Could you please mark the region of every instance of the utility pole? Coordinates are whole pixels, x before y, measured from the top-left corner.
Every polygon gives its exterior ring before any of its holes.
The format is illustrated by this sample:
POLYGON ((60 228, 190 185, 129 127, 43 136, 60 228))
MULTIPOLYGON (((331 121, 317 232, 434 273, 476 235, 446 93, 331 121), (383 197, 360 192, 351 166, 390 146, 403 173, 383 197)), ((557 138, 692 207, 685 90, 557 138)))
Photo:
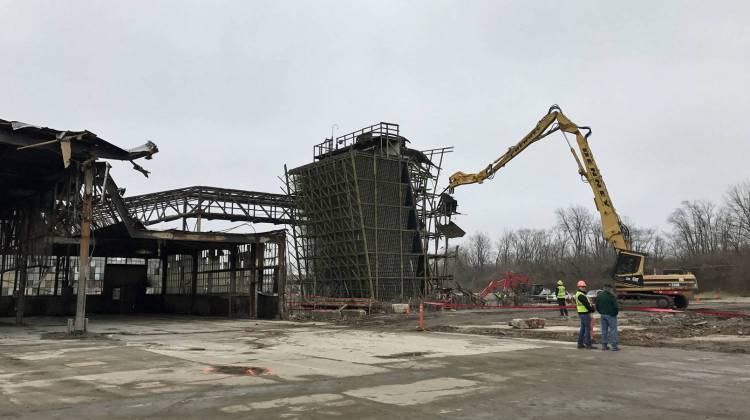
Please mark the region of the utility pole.
POLYGON ((92 209, 94 168, 93 161, 87 161, 84 165, 84 192, 82 208, 81 225, 80 252, 79 275, 77 294, 77 299, 76 312, 74 324, 74 332, 84 332, 86 329, 85 315, 86 307, 86 294, 87 284, 90 274, 89 252, 90 244, 90 233, 92 217, 92 209))

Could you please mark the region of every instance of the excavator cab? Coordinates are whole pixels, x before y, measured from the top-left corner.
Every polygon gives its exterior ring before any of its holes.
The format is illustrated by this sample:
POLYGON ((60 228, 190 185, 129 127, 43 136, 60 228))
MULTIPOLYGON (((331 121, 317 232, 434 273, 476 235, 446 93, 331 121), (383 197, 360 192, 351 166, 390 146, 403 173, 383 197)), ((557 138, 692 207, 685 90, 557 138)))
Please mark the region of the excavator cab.
POLYGON ((614 280, 617 282, 633 286, 644 286, 643 278, 645 267, 645 254, 640 253, 633 251, 629 251, 617 249, 617 256, 613 274, 614 280))

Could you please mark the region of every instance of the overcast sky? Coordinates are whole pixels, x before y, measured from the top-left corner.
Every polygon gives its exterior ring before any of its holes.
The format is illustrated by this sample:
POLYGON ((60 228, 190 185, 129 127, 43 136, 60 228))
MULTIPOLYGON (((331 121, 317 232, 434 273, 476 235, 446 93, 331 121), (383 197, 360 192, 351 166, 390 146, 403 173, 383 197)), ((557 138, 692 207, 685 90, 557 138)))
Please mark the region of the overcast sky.
MULTIPOLYGON (((278 192, 284 163, 294 167, 312 160, 312 146, 330 134, 333 123, 341 134, 382 120, 397 123, 416 148, 456 146, 445 167, 446 173, 478 171, 526 134, 554 102, 559 104, 574 122, 594 128, 590 143, 619 212, 641 226, 663 227, 669 214, 684 199, 720 200, 728 185, 750 179, 750 138, 747 121, 750 105, 750 2, 586 1, 339 1, 109 2, 0 0, 0 117, 62 129, 88 129, 123 148, 154 140, 161 152, 142 164, 153 172, 148 180, 125 164, 117 164, 113 173, 129 195, 193 185, 205 185, 278 192)), ((594 209, 591 190, 579 180, 575 164, 561 136, 555 135, 533 146, 489 182, 456 190, 463 216, 456 221, 470 233, 483 229, 495 237, 507 228, 552 226, 555 208, 577 203, 594 209)))

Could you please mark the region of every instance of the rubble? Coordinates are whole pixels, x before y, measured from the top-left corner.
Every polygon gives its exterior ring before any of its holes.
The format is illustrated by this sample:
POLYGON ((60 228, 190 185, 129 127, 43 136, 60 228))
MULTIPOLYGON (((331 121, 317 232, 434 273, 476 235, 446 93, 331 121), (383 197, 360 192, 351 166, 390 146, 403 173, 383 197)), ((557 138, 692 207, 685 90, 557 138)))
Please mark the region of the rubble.
POLYGON ((392 304, 391 307, 393 313, 402 314, 409 314, 410 312, 410 308, 409 304, 392 304))
POLYGON ((507 324, 514 328, 519 329, 541 329, 545 327, 545 320, 541 318, 533 318, 523 319, 517 318, 512 320, 507 324))

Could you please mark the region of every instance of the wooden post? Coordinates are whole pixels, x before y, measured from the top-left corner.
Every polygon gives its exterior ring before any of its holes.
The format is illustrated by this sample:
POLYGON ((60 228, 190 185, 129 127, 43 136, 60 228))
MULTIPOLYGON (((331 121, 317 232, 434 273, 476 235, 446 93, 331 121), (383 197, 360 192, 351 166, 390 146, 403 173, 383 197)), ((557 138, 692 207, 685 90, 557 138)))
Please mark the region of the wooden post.
POLYGON ((79 277, 77 293, 76 315, 73 328, 75 332, 81 332, 85 331, 86 290, 90 272, 89 256, 90 238, 90 233, 92 214, 92 202, 94 170, 93 162, 88 162, 84 164, 84 193, 81 220, 80 257, 79 270, 79 277))

